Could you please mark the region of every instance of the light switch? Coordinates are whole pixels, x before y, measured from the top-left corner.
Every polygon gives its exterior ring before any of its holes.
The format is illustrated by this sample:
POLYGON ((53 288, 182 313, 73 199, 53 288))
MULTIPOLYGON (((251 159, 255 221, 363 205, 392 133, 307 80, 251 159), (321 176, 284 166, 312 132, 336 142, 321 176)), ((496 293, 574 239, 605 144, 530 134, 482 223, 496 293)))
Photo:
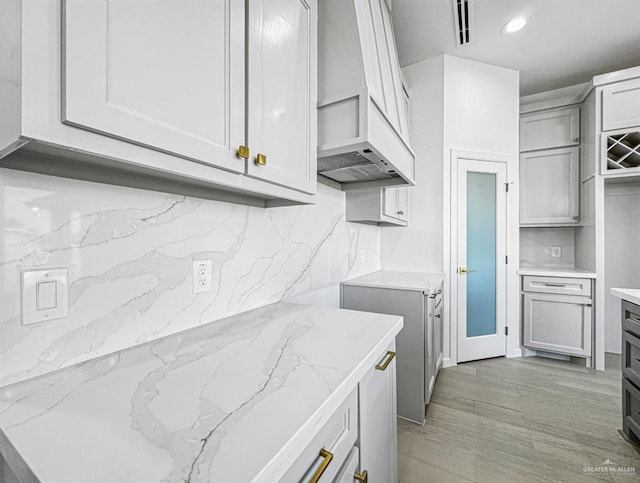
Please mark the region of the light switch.
POLYGON ((35 270, 26 270, 22 272, 21 302, 22 314, 22 324, 24 325, 62 318, 68 316, 68 268, 47 268, 35 270))
POLYGON ((57 283, 54 279, 53 281, 43 281, 37 282, 36 297, 36 306, 38 311, 56 308, 57 304, 57 283))

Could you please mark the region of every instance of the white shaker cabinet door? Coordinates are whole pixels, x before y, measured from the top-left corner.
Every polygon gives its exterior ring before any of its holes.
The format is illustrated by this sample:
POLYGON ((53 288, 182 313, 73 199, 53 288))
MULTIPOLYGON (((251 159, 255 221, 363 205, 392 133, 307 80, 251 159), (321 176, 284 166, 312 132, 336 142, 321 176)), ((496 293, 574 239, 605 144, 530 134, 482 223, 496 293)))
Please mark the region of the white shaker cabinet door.
POLYGON ((553 148, 565 146, 578 145, 580 141, 580 107, 571 107, 569 108, 553 109, 529 113, 521 115, 520 120, 520 152, 535 150, 553 148))
POLYGON ((408 188, 400 187, 398 188, 384 188, 384 200, 383 213, 384 215, 406 221, 408 220, 408 188))
POLYGON ((244 171, 244 162, 235 156, 237 148, 244 140, 244 58, 244 2, 229 0, 204 1, 192 0, 63 0, 63 55, 62 119, 65 123, 182 157, 240 172, 244 171))
POLYGON ((378 482, 393 483, 397 481, 397 427, 395 342, 382 354, 376 366, 371 368, 363 378, 359 386, 360 416, 360 469, 368 472, 369 481, 378 482))
POLYGON ((579 221, 579 187, 578 174, 579 148, 563 148, 557 149, 523 153, 520 157, 520 225, 533 225, 574 224, 579 221))
POLYGON ((602 93, 602 130, 606 131, 640 126, 640 79, 635 79, 622 82, 603 88, 602 93))
POLYGON ((252 151, 247 163, 247 175, 312 194, 316 192, 317 134, 317 4, 316 0, 250 0, 248 4, 248 106, 247 111, 248 145, 252 151))

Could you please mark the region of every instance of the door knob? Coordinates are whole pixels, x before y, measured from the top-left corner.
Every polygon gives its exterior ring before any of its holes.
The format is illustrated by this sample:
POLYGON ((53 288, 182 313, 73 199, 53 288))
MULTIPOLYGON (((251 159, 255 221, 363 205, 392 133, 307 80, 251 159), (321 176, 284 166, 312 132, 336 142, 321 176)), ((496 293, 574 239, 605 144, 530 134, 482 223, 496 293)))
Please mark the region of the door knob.
POLYGON ((479 270, 473 269, 469 269, 466 267, 461 267, 460 266, 459 271, 460 274, 471 273, 477 272, 479 270))

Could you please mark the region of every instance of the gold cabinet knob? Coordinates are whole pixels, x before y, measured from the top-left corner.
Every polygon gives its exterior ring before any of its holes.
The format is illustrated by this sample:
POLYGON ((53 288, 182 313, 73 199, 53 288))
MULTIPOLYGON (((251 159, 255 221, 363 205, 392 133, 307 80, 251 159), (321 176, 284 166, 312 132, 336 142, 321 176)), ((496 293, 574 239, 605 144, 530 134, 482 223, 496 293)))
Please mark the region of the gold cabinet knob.
POLYGON ((368 483, 368 473, 366 469, 359 474, 358 473, 354 473, 354 479, 363 483, 368 483))
POLYGON ((400 210, 396 212, 398 215, 404 215, 404 211, 400 210))
POLYGON ((258 165, 266 165, 267 163, 267 158, 265 154, 259 153, 256 158, 254 162, 258 165))
POLYGON ((237 150, 236 155, 241 158, 248 159, 250 155, 250 151, 248 147, 243 145, 240 145, 237 150))

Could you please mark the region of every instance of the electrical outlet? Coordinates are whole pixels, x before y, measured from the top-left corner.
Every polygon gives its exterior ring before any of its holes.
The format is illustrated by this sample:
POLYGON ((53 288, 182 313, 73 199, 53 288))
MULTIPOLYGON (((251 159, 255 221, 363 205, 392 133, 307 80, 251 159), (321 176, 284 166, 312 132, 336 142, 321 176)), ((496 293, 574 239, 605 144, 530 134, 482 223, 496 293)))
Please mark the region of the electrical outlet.
POLYGON ((193 293, 195 294, 210 291, 212 290, 212 269, 211 260, 200 260, 193 262, 193 293))
POLYGON ((551 257, 552 257, 556 258, 561 257, 561 247, 551 247, 551 257))

